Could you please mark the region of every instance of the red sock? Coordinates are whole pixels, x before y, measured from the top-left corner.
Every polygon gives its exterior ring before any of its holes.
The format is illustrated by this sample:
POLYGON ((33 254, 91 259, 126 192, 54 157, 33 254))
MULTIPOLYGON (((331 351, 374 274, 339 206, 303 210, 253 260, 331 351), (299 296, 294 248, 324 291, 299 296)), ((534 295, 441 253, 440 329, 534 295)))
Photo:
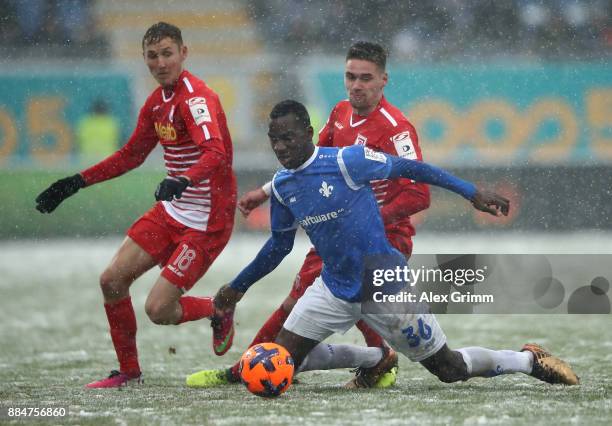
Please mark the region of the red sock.
MULTIPOLYGON (((249 348, 260 343, 273 342, 280 331, 289 314, 281 306, 272 314, 258 332, 249 346, 249 348)), ((238 373, 239 365, 238 361, 231 369, 232 375, 237 378, 239 377, 238 373)))
POLYGON ((136 337, 137 325, 134 310, 129 296, 113 304, 104 304, 105 309, 110 328, 110 333, 119 363, 121 372, 133 377, 140 375, 136 343, 136 337))
POLYGON ((182 309, 182 316, 177 324, 179 324, 190 321, 195 321, 213 315, 214 311, 213 298, 209 297, 200 297, 184 296, 179 299, 182 309))
POLYGON ((361 331, 363 335, 367 345, 370 347, 383 347, 383 339, 371 328, 362 320, 361 320, 356 323, 357 328, 361 331))

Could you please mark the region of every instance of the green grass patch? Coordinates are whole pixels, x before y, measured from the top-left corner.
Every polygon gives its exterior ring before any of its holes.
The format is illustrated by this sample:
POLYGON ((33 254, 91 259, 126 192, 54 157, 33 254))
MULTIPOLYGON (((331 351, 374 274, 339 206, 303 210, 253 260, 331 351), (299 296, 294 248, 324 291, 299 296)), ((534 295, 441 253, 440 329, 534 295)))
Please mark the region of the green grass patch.
POLYGON ((113 180, 80 190, 77 194, 64 201, 52 214, 44 215, 35 210, 35 197, 53 182, 66 176, 65 172, 61 173, 41 171, 5 171, 0 171, 0 215, 2 222, 0 229, 0 239, 7 239, 27 237, 45 238, 51 236, 100 236, 121 234, 143 213, 153 205, 155 188, 164 176, 164 172, 135 171, 113 180))

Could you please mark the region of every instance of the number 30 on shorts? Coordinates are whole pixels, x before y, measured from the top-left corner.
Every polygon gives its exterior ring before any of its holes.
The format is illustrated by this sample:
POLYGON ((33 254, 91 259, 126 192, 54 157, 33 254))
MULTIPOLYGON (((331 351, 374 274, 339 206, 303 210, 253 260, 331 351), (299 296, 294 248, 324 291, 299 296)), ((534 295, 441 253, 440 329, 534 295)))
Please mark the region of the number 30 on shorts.
POLYGON ((432 336, 432 330, 430 326, 424 323, 423 319, 419 318, 417 323, 418 325, 418 334, 415 334, 413 326, 408 326, 400 331, 405 335, 407 340, 410 347, 416 347, 420 345, 421 339, 425 340, 429 340, 432 336))

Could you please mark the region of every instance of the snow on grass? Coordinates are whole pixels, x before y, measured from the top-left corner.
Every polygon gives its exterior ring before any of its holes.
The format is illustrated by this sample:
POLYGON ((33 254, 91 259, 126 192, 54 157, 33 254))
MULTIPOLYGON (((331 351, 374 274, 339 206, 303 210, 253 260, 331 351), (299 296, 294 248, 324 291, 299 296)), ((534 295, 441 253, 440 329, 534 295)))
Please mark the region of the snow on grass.
MULTIPOLYGON (((351 376, 348 371, 313 372, 302 374, 301 381, 280 398, 269 400, 250 395, 241 384, 200 391, 184 387, 185 376, 202 368, 222 368, 238 359, 263 321, 283 300, 309 244, 301 238, 292 255, 271 277, 252 289, 237 310, 237 333, 234 346, 223 358, 212 355, 210 328, 207 321, 164 327, 151 324, 143 311, 145 297, 159 271, 155 270, 138 280, 133 287, 133 298, 139 326, 138 335, 139 352, 145 376, 145 385, 121 390, 85 390, 83 385, 104 376, 116 366, 98 286, 98 277, 120 243, 120 239, 0 243, 0 397, 3 405, 69 405, 71 415, 52 424, 104 425, 109 424, 147 425, 260 424, 341 425, 381 424, 390 425, 419 424, 610 424, 612 419, 612 352, 612 325, 611 316, 545 315, 449 315, 438 318, 452 347, 479 345, 495 348, 518 349, 527 341, 539 341, 574 365, 583 383, 578 387, 551 386, 522 375, 473 380, 449 385, 441 383, 418 365, 401 358, 398 386, 387 390, 347 391, 341 387, 351 376)), ((192 293, 202 295, 211 294, 250 261, 265 238, 237 236, 192 293)), ((452 246, 479 253, 492 246, 488 236, 437 237, 425 235, 415 243, 419 252, 452 252, 452 246)), ((584 244, 559 237, 542 238, 538 247, 574 249, 584 244)), ((519 238, 501 235, 493 245, 501 252, 512 252, 519 238)), ((353 330, 343 336, 333 337, 335 341, 361 344, 363 338, 353 330)), ((603 249, 595 243, 590 248, 603 249)))

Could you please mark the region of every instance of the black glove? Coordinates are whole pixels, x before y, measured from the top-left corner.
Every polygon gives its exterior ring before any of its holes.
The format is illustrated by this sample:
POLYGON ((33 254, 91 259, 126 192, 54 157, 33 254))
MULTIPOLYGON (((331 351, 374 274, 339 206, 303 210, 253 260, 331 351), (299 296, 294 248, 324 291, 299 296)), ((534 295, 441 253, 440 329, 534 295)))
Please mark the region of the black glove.
POLYGON ((36 209, 42 213, 52 213, 62 201, 78 192, 79 189, 85 187, 86 184, 83 178, 80 174, 76 174, 76 175, 58 180, 41 193, 36 199, 36 209))
POLYGON ((183 192, 189 184, 189 180, 184 177, 166 177, 158 186, 155 192, 155 199, 158 201, 171 201, 175 198, 180 199, 183 192))

